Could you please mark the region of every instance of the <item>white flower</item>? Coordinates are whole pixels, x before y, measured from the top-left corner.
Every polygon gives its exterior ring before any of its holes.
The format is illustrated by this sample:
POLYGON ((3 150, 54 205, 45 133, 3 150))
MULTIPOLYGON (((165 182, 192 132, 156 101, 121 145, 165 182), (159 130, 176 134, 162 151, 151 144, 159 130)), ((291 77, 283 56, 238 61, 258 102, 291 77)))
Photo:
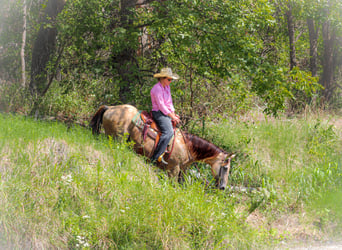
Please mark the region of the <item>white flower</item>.
POLYGON ((69 184, 73 181, 72 176, 71 174, 67 174, 69 175, 65 175, 61 177, 62 181, 64 181, 64 182, 69 184))
POLYGON ((86 238, 82 236, 76 236, 76 240, 79 242, 76 244, 76 247, 89 247, 90 245, 86 240, 86 238))

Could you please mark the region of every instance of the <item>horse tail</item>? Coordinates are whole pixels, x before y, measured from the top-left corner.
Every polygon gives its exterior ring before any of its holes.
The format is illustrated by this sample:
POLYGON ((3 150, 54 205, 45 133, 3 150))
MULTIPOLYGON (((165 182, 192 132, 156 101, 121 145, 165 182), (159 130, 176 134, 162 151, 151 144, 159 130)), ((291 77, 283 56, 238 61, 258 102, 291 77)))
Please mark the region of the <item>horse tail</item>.
POLYGON ((108 110, 108 106, 102 105, 97 112, 96 112, 89 125, 91 127, 93 135, 94 134, 99 134, 100 132, 100 128, 102 124, 103 120, 103 116, 105 112, 106 111, 108 110))

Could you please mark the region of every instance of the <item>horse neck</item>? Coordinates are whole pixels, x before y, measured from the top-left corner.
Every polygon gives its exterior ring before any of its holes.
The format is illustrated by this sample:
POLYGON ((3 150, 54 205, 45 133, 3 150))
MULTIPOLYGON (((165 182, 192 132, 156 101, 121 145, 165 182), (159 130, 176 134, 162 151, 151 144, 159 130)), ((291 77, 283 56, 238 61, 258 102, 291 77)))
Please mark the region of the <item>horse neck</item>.
POLYGON ((216 159, 223 150, 222 150, 218 147, 212 143, 204 139, 194 135, 188 133, 184 133, 187 146, 192 157, 194 162, 197 161, 202 161, 209 164, 216 160, 216 159))

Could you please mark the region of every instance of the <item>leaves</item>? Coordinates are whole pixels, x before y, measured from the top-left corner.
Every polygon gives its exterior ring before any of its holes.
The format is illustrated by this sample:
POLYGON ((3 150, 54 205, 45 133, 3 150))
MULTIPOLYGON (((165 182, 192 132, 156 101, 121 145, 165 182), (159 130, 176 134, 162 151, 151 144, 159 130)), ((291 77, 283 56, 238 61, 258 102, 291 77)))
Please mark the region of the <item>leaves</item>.
MULTIPOLYGON (((234 113, 248 107, 256 95, 267 113, 275 114, 280 110, 285 109, 288 100, 299 100, 306 101, 318 89, 317 78, 312 78, 308 72, 309 50, 310 46, 305 25, 307 17, 314 18, 318 24, 325 18, 330 18, 332 24, 339 28, 341 7, 339 1, 331 1, 330 15, 322 11, 326 6, 325 1, 308 0, 304 1, 292 1, 297 28, 296 33, 296 43, 298 67, 289 72, 287 25, 282 13, 287 7, 287 1, 254 1, 250 0, 228 1, 224 0, 202 1, 149 1, 149 5, 139 6, 128 10, 130 25, 122 25, 120 0, 74 0, 67 1, 62 13, 58 16, 58 46, 65 49, 58 67, 63 74, 64 83, 84 82, 84 74, 89 77, 88 81, 105 78, 111 80, 113 89, 127 89, 130 100, 138 105, 149 107, 149 90, 152 85, 151 76, 162 67, 170 65, 182 78, 180 84, 172 84, 176 108, 182 107, 186 113, 193 109, 199 112, 202 100, 206 100, 206 107, 213 111, 234 113), (134 77, 128 79, 129 88, 125 88, 123 81, 118 80, 127 72, 134 77), (128 53, 132 56, 129 64, 124 63, 127 58, 122 58, 128 53), (118 70, 120 64, 122 72, 118 70)), ((12 49, 11 61, 16 52, 12 49)), ((0 42, 6 40, 1 36, 0 42)), ((14 39, 20 39, 12 34, 14 39)), ((342 31, 336 28, 336 32, 342 31)))

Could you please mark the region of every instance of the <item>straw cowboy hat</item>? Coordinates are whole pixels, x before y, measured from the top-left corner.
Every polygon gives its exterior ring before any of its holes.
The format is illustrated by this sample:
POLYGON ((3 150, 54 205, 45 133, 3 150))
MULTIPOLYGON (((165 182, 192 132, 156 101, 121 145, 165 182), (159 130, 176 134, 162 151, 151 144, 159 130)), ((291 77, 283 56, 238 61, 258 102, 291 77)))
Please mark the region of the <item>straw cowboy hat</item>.
POLYGON ((152 77, 156 78, 160 78, 165 77, 171 78, 175 80, 179 79, 179 76, 175 73, 172 72, 171 68, 162 68, 160 72, 161 73, 157 73, 152 77))

